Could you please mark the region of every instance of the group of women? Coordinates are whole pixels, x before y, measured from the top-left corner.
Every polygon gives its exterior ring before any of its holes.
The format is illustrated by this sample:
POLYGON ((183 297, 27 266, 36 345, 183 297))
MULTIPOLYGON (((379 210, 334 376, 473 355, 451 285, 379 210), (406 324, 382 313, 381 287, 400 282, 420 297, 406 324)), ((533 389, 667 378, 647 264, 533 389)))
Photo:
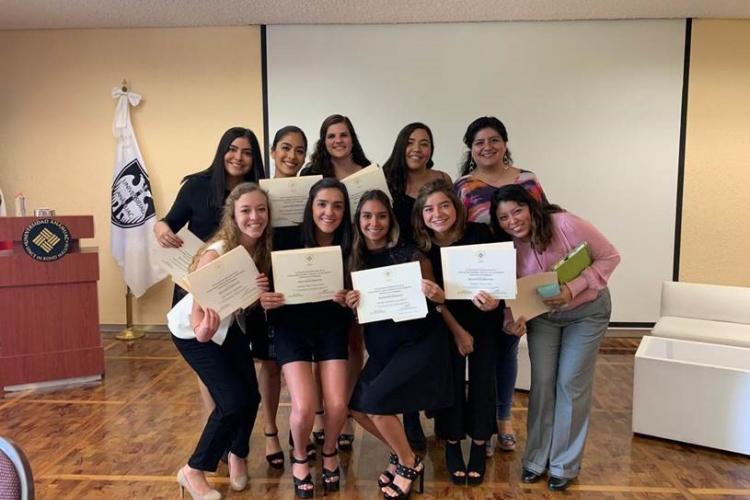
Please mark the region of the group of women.
POLYGON ((350 207, 347 190, 340 180, 369 165, 349 118, 334 114, 324 121, 309 164, 304 166, 308 142, 301 129, 290 125, 276 132, 271 149, 275 177, 323 175, 310 190, 301 226, 271 229, 269 198, 256 182, 266 176, 256 135, 245 128, 230 128, 221 139, 211 167, 186 177, 171 211, 154 227, 157 240, 163 247, 181 246, 177 231, 185 225, 206 243, 193 260, 192 270, 203 266, 240 244, 249 252, 260 272, 255 284, 262 290, 258 303, 223 320, 176 289, 173 312, 182 312, 183 321, 169 327, 178 350, 198 376, 205 405, 210 414, 194 454, 178 473, 177 482, 195 498, 221 498, 204 477, 224 458, 228 463, 231 489, 246 488, 248 443, 261 399, 266 439, 266 460, 272 468, 284 468, 276 419, 282 373, 290 394, 289 438, 291 470, 296 497, 313 497, 316 488, 310 470, 320 444, 322 489, 337 492, 341 481, 337 451, 350 449, 353 442, 352 418, 383 444, 389 453, 388 464, 377 480, 385 499, 407 498, 416 484, 422 489, 424 464, 417 453, 425 447, 419 411, 435 419, 435 436, 445 440, 445 464, 452 483, 477 485, 484 481, 486 457, 493 454, 493 442, 508 452, 517 447, 510 412, 515 379, 518 339, 528 333, 532 372, 527 441, 521 479, 533 483, 547 473, 549 489, 562 490, 578 475, 586 436, 596 351, 607 326, 611 309, 606 283, 620 259, 616 249, 591 224, 549 203, 534 173, 513 166, 506 127, 495 117, 480 117, 469 125, 463 140, 468 149, 459 179, 454 184, 446 173, 433 169, 434 140, 429 126, 412 122, 399 132, 390 156, 383 166, 391 197, 379 190, 365 192, 356 207, 350 207), (347 272, 418 261, 429 312, 425 318, 400 322, 388 320, 358 325, 355 311, 362 297, 349 281, 327 301, 291 305, 273 288, 270 251, 340 245, 344 268, 347 272), (445 300, 440 248, 512 240, 516 248, 518 277, 546 271, 585 240, 594 262, 546 303, 551 311, 532 319, 514 318, 503 303, 482 290, 469 301, 445 300), (472 440, 467 461, 463 455, 461 442, 468 436, 472 440), (257 380, 251 357, 261 361, 257 380))

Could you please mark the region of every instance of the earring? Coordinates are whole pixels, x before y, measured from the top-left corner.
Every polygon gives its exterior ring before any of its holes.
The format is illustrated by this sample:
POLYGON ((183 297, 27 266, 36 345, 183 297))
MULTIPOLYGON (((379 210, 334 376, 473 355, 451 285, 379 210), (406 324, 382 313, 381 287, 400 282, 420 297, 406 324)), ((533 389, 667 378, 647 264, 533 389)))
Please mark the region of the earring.
POLYGON ((503 164, 507 166, 511 165, 510 164, 510 158, 508 153, 507 150, 504 152, 503 159, 503 164))
POLYGON ((468 163, 469 171, 476 169, 476 165, 473 159, 474 158, 471 158, 469 164, 468 163))

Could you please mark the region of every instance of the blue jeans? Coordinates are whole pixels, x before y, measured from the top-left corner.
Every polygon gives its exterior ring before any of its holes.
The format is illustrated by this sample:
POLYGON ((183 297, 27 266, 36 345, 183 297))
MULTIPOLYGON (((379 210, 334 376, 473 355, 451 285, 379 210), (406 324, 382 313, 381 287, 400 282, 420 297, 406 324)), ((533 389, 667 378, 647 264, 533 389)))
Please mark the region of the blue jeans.
POLYGON ((523 467, 540 475, 548 470, 550 475, 562 478, 575 478, 579 473, 588 429, 595 364, 600 342, 607 329, 611 313, 610 294, 605 287, 596 299, 570 310, 547 313, 528 322, 528 342, 531 365, 531 384, 527 424, 527 445, 523 459, 523 467))
POLYGON ((507 420, 511 418, 512 399, 515 387, 518 365, 517 361, 519 337, 506 334, 501 331, 498 334, 496 369, 496 415, 498 420, 507 420))

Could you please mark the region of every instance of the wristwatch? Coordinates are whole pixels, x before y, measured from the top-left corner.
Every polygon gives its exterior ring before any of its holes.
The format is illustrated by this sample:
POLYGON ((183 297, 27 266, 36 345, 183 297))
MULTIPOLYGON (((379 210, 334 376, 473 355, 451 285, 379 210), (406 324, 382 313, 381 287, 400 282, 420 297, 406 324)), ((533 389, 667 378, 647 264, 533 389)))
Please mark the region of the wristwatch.
POLYGON ((443 311, 443 309, 444 303, 442 304, 436 304, 435 309, 438 313, 442 313, 443 311))

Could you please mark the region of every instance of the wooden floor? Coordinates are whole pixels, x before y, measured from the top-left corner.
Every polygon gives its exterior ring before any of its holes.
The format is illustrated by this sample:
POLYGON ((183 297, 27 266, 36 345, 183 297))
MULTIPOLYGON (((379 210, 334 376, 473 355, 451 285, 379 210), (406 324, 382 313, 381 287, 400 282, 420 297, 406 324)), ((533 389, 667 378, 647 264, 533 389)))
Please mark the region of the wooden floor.
MULTIPOLYGON (((192 373, 165 334, 151 334, 146 338, 127 344, 107 337, 105 341, 106 375, 104 382, 82 387, 8 394, 0 403, 0 434, 18 441, 30 457, 39 498, 110 498, 178 498, 175 474, 191 453, 204 421, 192 373)), ((597 370, 590 434, 580 479, 566 493, 549 493, 543 483, 528 486, 520 482, 520 455, 524 445, 527 395, 519 392, 514 399, 513 417, 520 441, 519 452, 497 453, 488 465, 488 475, 482 487, 457 487, 448 483, 442 460, 443 445, 429 437, 426 464, 426 494, 412 496, 417 499, 541 498, 559 496, 587 498, 750 498, 750 457, 631 435, 631 414, 633 355, 637 339, 607 338, 603 347, 597 370)), ((353 452, 342 455, 343 490, 332 498, 381 499, 374 481, 387 460, 382 447, 358 428, 353 452)), ((229 491, 225 468, 211 479, 228 498, 293 498, 289 466, 282 474, 267 469, 264 458, 263 423, 260 416, 252 436, 250 459, 251 487, 241 494, 229 491)), ((283 434, 287 431, 288 396, 283 394, 279 422, 283 434)), ((432 421, 424 420, 426 433, 432 436, 432 421)), ((319 462, 314 470, 319 484, 319 462)))

